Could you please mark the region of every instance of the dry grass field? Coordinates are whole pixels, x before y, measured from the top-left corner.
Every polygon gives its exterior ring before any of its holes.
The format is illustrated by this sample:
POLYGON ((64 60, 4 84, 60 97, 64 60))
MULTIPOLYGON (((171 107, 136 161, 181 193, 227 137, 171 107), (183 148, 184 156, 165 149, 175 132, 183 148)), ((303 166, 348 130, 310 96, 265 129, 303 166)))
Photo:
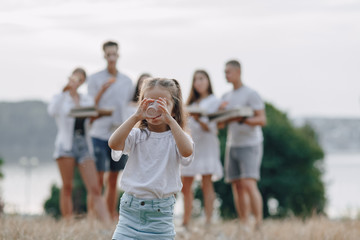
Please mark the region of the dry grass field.
MULTIPOLYGON (((313 218, 306 221, 302 221, 297 219, 273 220, 265 220, 261 230, 254 232, 241 228, 240 224, 236 221, 230 221, 214 223, 210 226, 205 227, 198 221, 194 220, 192 227, 189 231, 185 231, 181 228, 177 228, 177 233, 176 240, 200 240, 204 239, 209 240, 257 239, 272 240, 331 240, 356 240, 360 239, 360 220, 341 220, 337 221, 324 218, 313 218)), ((0 240, 34 239, 39 240, 45 239, 60 240, 93 240, 111 239, 112 233, 116 223, 112 226, 105 227, 93 220, 83 219, 67 221, 57 221, 50 217, 41 216, 37 217, 9 216, 2 216, 0 219, 0 240)))

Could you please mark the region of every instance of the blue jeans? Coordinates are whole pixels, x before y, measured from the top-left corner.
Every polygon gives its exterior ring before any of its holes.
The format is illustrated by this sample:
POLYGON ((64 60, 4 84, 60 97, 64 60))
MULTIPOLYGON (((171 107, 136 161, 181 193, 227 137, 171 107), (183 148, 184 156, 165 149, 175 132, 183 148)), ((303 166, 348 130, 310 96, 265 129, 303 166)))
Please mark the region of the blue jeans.
POLYGON ((105 172, 106 171, 119 171, 124 169, 128 156, 126 155, 122 155, 121 159, 117 162, 113 161, 111 155, 111 149, 108 145, 108 141, 96 138, 92 138, 92 140, 94 151, 95 161, 97 170, 105 172))
POLYGON ((69 150, 65 150, 62 145, 58 146, 55 150, 54 157, 56 159, 63 157, 69 157, 74 158, 77 164, 80 164, 84 162, 84 160, 90 159, 93 160, 93 158, 90 153, 86 139, 84 135, 74 133, 74 135, 72 141, 72 148, 69 150))
POLYGON ((153 239, 160 240, 167 240, 175 238, 175 231, 173 221, 173 212, 175 201, 175 197, 173 196, 162 199, 141 199, 134 197, 130 194, 124 193, 120 202, 120 214, 117 226, 112 238, 114 240, 130 240, 128 239, 145 240, 153 239))

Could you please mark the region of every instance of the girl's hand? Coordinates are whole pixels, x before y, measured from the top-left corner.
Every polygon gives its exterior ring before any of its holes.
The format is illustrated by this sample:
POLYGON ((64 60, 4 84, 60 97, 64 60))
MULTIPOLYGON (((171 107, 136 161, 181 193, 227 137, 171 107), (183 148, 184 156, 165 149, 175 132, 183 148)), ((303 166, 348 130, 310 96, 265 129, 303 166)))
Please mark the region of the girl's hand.
POLYGON ((153 99, 144 98, 140 103, 138 108, 135 114, 135 115, 139 121, 140 121, 146 118, 146 111, 149 104, 150 103, 156 101, 153 99))
POLYGON ((161 98, 161 97, 157 100, 156 100, 159 105, 158 105, 162 112, 162 116, 161 114, 162 119, 164 122, 165 123, 169 125, 171 120, 173 120, 172 116, 171 115, 168 110, 166 100, 165 98, 161 98))

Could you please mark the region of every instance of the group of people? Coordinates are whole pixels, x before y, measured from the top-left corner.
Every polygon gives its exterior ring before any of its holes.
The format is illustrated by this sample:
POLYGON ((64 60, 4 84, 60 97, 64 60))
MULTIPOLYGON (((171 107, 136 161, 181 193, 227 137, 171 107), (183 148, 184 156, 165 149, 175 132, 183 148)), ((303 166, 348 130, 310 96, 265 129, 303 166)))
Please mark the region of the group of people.
POLYGON ((72 204, 71 195, 74 168, 77 164, 88 193, 87 202, 89 214, 94 214, 107 225, 112 219, 119 218, 112 239, 174 239, 175 233, 173 215, 176 194, 182 191, 184 198, 183 226, 188 229, 190 225, 193 197, 193 183, 195 178, 201 176, 206 218, 206 224, 211 223, 215 194, 212 182, 222 178, 225 171, 225 181, 231 183, 234 197, 234 202, 241 224, 248 225, 250 213, 254 215, 257 228, 262 222, 262 198, 257 186, 260 176, 263 142, 261 127, 266 124, 266 120, 264 104, 258 93, 244 85, 241 78, 241 67, 239 61, 231 60, 225 64, 225 78, 234 86, 232 90, 219 99, 214 95, 210 78, 207 72, 203 70, 195 71, 189 96, 184 105, 180 83, 174 79, 152 77, 148 74, 141 74, 134 89, 131 79, 117 70, 119 45, 115 42, 110 41, 103 44, 104 57, 107 62, 107 68, 88 77, 83 69, 77 68, 73 71, 61 93, 54 96, 48 107, 49 114, 55 117, 58 128, 54 156, 58 165, 63 183, 60 198, 60 208, 63 217, 72 217, 72 204), (250 107, 255 111, 253 117, 239 117, 216 123, 198 114, 187 114, 186 107, 198 107, 209 113, 245 106, 250 107), (95 106, 99 108, 113 108, 112 115, 86 118, 76 118, 69 116, 70 109, 78 107, 95 106), (220 159, 220 147, 216 132, 227 125, 228 128, 224 172, 220 159), (117 178, 122 169, 120 187, 124 192, 120 200, 120 211, 116 209, 117 198, 117 178), (88 86, 88 94, 81 94, 76 90, 87 80, 88 86), (103 188, 105 197, 102 196, 103 188))

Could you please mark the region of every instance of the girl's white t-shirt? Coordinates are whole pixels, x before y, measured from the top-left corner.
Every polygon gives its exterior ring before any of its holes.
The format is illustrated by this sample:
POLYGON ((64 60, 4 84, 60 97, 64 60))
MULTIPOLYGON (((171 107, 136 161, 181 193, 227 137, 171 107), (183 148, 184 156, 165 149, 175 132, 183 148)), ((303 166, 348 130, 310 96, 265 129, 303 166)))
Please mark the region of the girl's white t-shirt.
MULTIPOLYGON (((171 130, 159 133, 146 130, 141 131, 139 128, 133 128, 125 141, 125 146, 122 154, 128 154, 129 156, 120 181, 120 188, 126 192, 138 198, 149 199, 155 199, 166 198, 181 191, 182 185, 180 174, 180 165, 189 165, 194 158, 194 154, 188 157, 184 157, 180 154, 171 130)), ((118 151, 113 150, 113 159, 117 161, 120 156, 118 151)), ((190 136, 186 134, 190 141, 194 144, 190 136)))

